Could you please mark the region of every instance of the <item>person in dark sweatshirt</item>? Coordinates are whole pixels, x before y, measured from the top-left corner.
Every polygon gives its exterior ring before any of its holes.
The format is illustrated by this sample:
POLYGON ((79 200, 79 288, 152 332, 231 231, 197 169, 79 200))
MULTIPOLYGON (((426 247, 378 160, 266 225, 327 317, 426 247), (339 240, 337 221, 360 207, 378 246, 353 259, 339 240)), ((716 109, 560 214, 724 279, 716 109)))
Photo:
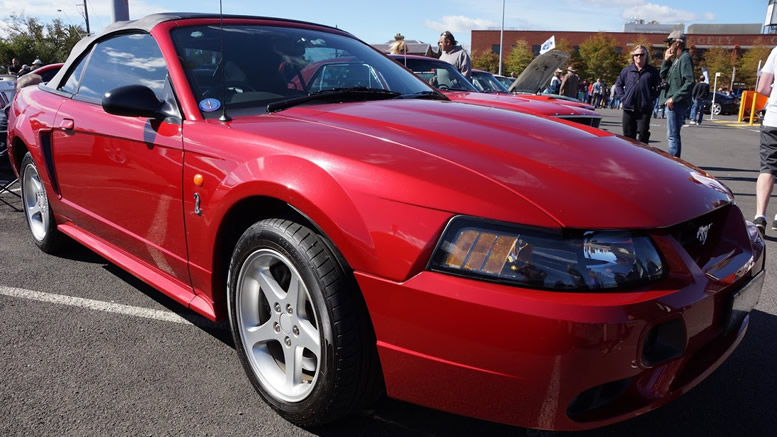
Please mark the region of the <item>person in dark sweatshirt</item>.
POLYGON ((616 81, 615 88, 616 98, 621 99, 623 112, 622 119, 623 136, 636 139, 644 143, 648 143, 650 135, 649 127, 655 99, 658 97, 659 73, 657 69, 649 64, 650 58, 648 49, 642 45, 637 45, 631 53, 633 62, 622 70, 616 81))
POLYGON ((705 77, 701 75, 692 92, 693 105, 691 111, 690 117, 691 119, 690 124, 693 125, 695 124, 702 125, 703 113, 706 99, 708 98, 710 88, 708 83, 705 82, 705 77))

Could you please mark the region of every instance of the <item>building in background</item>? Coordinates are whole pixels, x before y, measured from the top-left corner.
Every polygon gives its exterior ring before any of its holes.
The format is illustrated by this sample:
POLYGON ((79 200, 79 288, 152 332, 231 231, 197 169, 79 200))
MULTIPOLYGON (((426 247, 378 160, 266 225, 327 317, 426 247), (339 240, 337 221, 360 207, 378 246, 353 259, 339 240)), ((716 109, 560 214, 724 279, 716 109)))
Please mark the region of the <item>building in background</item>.
MULTIPOLYGON (((684 30, 687 39, 686 46, 692 50, 703 51, 713 47, 719 47, 744 51, 760 43, 770 47, 777 46, 777 34, 761 34, 761 24, 699 24, 689 25, 686 30, 684 24, 628 23, 636 26, 627 25, 623 28, 639 31, 621 32, 601 32, 616 39, 616 50, 620 53, 625 53, 632 49, 634 42, 641 39, 647 39, 651 46, 651 54, 654 59, 662 58, 665 47, 665 38, 673 30, 684 30)), ((519 40, 525 40, 532 49, 535 56, 539 53, 542 43, 554 34, 556 43, 564 38, 575 49, 597 32, 588 32, 545 30, 504 30, 505 49, 503 55, 505 60, 510 52, 510 46, 519 40)), ((472 52, 480 53, 487 49, 499 54, 500 30, 473 30, 471 34, 472 52)))

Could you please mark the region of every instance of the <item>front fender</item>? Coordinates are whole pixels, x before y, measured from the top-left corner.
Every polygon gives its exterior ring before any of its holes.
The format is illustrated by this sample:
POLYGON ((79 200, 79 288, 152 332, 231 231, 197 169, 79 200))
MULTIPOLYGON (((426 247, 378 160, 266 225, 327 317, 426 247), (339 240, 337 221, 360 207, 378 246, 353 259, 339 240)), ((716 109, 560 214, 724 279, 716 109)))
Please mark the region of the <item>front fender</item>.
MULTIPOLYGON (((289 155, 270 155, 242 163, 219 175, 213 163, 222 162, 211 157, 192 158, 189 154, 184 172, 184 205, 190 257, 194 271, 211 272, 211 266, 218 264, 211 249, 217 246, 221 224, 234 208, 249 199, 264 198, 275 199, 292 207, 310 219, 334 244, 351 267, 355 270, 398 281, 405 280, 424 266, 437 236, 450 216, 449 212, 424 208, 379 197, 361 188, 360 181, 345 180, 346 186, 342 184, 342 175, 336 175, 311 161, 289 155), (192 182, 197 174, 204 176, 204 183, 198 187, 192 182), (195 194, 199 195, 201 215, 195 213, 195 194), (208 172, 203 171, 206 164, 211 165, 208 172), (378 261, 392 258, 392 263, 378 261)), ((268 211, 251 211, 253 222, 265 217, 268 211)), ((196 289, 204 289, 207 280, 197 281, 198 274, 193 274, 196 289)))

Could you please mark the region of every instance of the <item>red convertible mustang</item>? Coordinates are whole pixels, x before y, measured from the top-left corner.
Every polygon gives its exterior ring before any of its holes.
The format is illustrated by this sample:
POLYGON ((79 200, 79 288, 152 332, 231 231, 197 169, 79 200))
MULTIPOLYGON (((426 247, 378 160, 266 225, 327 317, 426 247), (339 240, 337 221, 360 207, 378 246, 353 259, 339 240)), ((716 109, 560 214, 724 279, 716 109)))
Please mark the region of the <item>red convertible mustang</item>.
POLYGON ((23 206, 34 243, 47 253, 60 249, 68 237, 78 241, 212 321, 228 319, 242 366, 261 397, 284 417, 300 425, 315 425, 347 416, 382 395, 464 415, 527 427, 567 430, 591 428, 633 417, 669 402, 701 382, 733 352, 745 334, 764 279, 764 243, 753 225, 745 221, 729 190, 701 170, 651 148, 631 143, 606 132, 518 112, 452 102, 401 66, 342 30, 302 22, 265 18, 225 17, 221 28, 218 16, 162 14, 116 25, 79 43, 59 73, 47 84, 19 91, 9 120, 12 164, 21 177, 23 206), (311 63, 324 66, 306 78, 300 73, 311 63))

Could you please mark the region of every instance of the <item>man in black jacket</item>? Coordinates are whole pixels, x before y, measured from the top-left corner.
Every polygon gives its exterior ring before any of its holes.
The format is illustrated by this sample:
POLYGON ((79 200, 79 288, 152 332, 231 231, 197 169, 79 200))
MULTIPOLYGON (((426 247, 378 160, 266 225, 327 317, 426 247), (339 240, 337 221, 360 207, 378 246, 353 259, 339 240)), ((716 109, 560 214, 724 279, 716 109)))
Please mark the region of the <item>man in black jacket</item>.
POLYGON ((695 124, 702 125, 703 114, 705 103, 709 93, 709 84, 705 82, 705 77, 702 75, 699 80, 695 85, 692 92, 693 105, 691 111, 690 117, 691 119, 690 124, 693 125, 695 124))
POLYGON ((635 138, 644 143, 648 143, 650 135, 649 129, 651 116, 655 101, 658 96, 659 74, 658 70, 649 64, 649 52, 645 46, 639 45, 631 52, 633 63, 622 70, 616 82, 615 87, 616 94, 621 101, 623 110, 622 123, 623 135, 630 138, 635 138))

